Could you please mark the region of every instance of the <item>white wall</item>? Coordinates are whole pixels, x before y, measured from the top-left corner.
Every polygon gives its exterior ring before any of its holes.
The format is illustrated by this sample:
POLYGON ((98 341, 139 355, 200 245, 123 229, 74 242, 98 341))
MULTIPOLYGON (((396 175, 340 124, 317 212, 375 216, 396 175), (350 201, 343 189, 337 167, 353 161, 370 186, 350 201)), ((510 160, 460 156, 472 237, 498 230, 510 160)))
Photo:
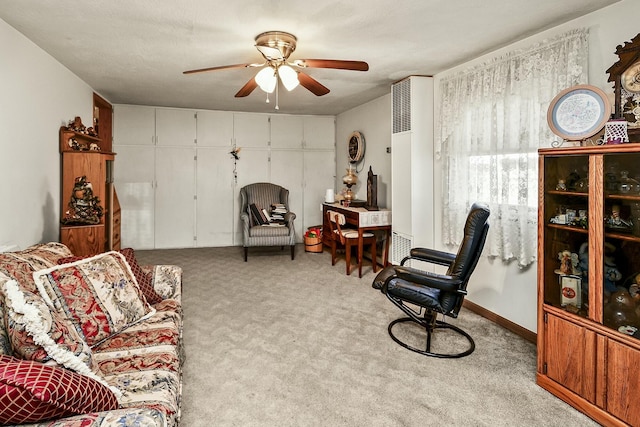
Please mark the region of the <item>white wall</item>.
POLYGON ((90 125, 92 118, 92 89, 57 61, 5 22, 0 19, 0 55, 2 62, 0 74, 0 198, 2 205, 0 212, 0 245, 13 244, 23 248, 35 243, 47 241, 57 241, 59 236, 60 198, 60 161, 58 133, 60 126, 77 116, 90 125))
POLYGON ((388 94, 336 116, 336 192, 341 191, 344 187, 342 180, 349 165, 347 153, 347 143, 353 131, 360 131, 365 137, 365 157, 357 166, 359 172, 358 176, 359 182, 355 188, 357 199, 366 200, 367 196, 366 190, 367 175, 370 165, 374 174, 378 176, 377 180, 378 186, 378 206, 382 208, 391 208, 391 154, 386 152, 387 147, 391 147, 391 95, 388 94))

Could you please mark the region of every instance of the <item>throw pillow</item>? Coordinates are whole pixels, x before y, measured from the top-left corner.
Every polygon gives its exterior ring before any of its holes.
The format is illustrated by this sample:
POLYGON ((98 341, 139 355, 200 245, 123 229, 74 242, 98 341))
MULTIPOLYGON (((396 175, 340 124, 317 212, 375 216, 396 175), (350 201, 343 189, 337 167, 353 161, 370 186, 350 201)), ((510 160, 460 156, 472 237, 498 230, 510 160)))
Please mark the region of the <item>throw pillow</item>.
POLYGON ((35 284, 33 281, 33 272, 42 269, 54 266, 59 258, 72 256, 72 254, 66 246, 55 242, 43 244, 38 244, 21 251, 0 253, 0 275, 6 276, 7 278, 16 280, 23 287, 33 292, 37 292, 35 284))
MULTIPOLYGON (((6 327, 4 323, 5 313, 4 303, 2 295, 0 293, 0 355, 4 355, 11 356, 13 353, 10 342, 6 327)), ((0 271, 0 288, 1 290, 4 283, 10 279, 6 278, 0 271)))
MULTIPOLYGON (((123 254, 133 273, 136 278, 137 283, 149 304, 157 304, 164 299, 155 290, 153 286, 153 277, 152 272, 147 272, 143 270, 137 261, 133 248, 125 248, 118 251, 123 254)), ((60 258, 57 263, 60 264, 72 263, 86 258, 87 257, 75 256, 70 257, 60 258)))
POLYGON ((142 292, 145 296, 146 299, 149 304, 156 304, 162 301, 164 299, 159 295, 158 295, 154 289, 152 282, 152 273, 144 272, 135 258, 134 250, 131 248, 125 248, 119 251, 124 256, 132 271, 142 292))
POLYGON ((3 319, 14 356, 43 363, 56 363, 43 346, 43 339, 37 334, 45 334, 51 339, 54 346, 62 349, 72 353, 91 369, 93 366, 92 351, 82 337, 75 328, 75 325, 48 307, 41 297, 23 289, 14 281, 10 281, 3 284, 1 298, 3 297, 4 313, 3 319))
MULTIPOLYGON (((3 284, 4 298, 9 318, 6 324, 17 326, 13 329, 22 329, 25 333, 15 334, 15 343, 14 352, 39 362, 57 363, 63 367, 99 382, 108 387, 101 375, 98 365, 93 362, 93 356, 91 351, 78 333, 59 337, 60 330, 74 330, 73 324, 67 327, 57 315, 58 323, 54 325, 54 317, 45 303, 35 303, 35 296, 20 288, 16 282, 12 280, 3 284), (53 338, 58 338, 63 344, 57 343, 53 338), (72 335, 78 342, 72 342, 72 335)), ((117 388, 113 388, 113 392, 119 397, 121 393, 117 388)))
POLYGON ((136 283, 135 278, 123 255, 114 251, 104 253, 69 264, 63 264, 33 273, 34 280, 42 296, 49 305, 68 318, 82 331, 88 344, 93 348, 105 339, 123 330, 129 326, 152 315, 156 311, 148 303, 136 283))
POLYGON ((35 422, 77 414, 117 409, 119 404, 116 395, 107 387, 92 379, 58 367, 48 366, 32 361, 25 361, 8 356, 0 355, 0 424, 15 424, 35 422))

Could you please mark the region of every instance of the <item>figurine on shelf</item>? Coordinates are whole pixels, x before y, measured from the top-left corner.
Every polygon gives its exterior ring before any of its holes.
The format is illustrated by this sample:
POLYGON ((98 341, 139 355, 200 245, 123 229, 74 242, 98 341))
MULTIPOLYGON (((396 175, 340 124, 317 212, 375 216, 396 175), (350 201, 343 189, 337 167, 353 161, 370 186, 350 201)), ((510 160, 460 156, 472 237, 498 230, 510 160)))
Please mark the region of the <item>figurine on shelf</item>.
POLYGON ((88 135, 94 137, 98 136, 93 127, 86 128, 83 124, 81 119, 78 115, 73 120, 69 121, 68 126, 67 124, 67 129, 78 133, 88 135))
POLYGON ((632 231, 633 225, 631 221, 622 219, 620 213, 620 205, 613 205, 611 210, 611 214, 605 221, 605 227, 609 229, 619 231, 628 232, 632 231))
POLYGON ((86 181, 86 176, 76 177, 70 200, 68 204, 68 209, 61 221, 65 225, 99 224, 100 220, 103 215, 103 209, 100 205, 100 201, 98 197, 93 195, 92 184, 86 181))
POLYGON ((580 275, 581 272, 578 266, 579 264, 579 259, 578 254, 572 252, 568 250, 563 250, 558 254, 558 258, 560 262, 560 266, 559 270, 555 270, 557 274, 568 275, 580 275))
POLYGON ((69 138, 68 143, 69 147, 74 150, 80 150, 80 147, 78 141, 74 138, 69 138))

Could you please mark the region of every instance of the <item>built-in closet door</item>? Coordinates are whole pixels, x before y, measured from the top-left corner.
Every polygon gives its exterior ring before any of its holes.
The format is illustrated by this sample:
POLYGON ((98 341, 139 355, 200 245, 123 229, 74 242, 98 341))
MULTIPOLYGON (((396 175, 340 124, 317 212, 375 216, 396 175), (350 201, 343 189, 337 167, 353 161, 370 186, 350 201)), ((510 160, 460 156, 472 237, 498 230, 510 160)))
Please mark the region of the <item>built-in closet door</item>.
POLYGON ((304 142, 304 147, 307 149, 322 149, 335 150, 335 118, 332 116, 304 116, 304 134, 303 138, 304 142))
POLYGON ((265 114, 253 113, 234 113, 234 146, 240 149, 239 158, 235 163, 234 184, 234 221, 235 245, 242 245, 242 226, 239 215, 241 210, 239 193, 241 188, 246 185, 259 182, 269 182, 269 151, 270 129, 269 116, 265 114))
POLYGON ((304 120, 302 116, 278 115, 272 115, 270 118, 270 145, 272 149, 301 149, 303 144, 304 132, 304 120))
POLYGON ((113 150, 117 153, 114 171, 114 181, 121 207, 121 246, 139 249, 153 249, 155 245, 155 225, 154 221, 155 191, 155 108, 147 107, 123 105, 114 105, 113 136, 113 150))
POLYGON ((203 247, 230 246, 234 244, 234 227, 235 223, 234 210, 234 159, 230 153, 233 142, 233 113, 216 111, 197 111, 197 133, 196 192, 197 196, 196 205, 196 246, 203 247))
POLYGON ((234 192, 234 210, 235 238, 234 245, 243 245, 242 232, 242 225, 240 221, 240 210, 241 210, 239 193, 241 188, 249 184, 260 182, 269 182, 269 150, 266 148, 261 149, 250 148, 242 150, 239 154, 239 159, 236 163, 235 183, 234 192))
POLYGON ((195 190, 196 144, 196 119, 195 112, 191 110, 163 109, 156 109, 156 181, 155 226, 155 248, 171 248, 194 247, 196 238, 195 221, 196 194, 195 190))
POLYGON ((265 114, 251 113, 234 113, 234 140, 236 147, 243 149, 250 148, 267 148, 270 140, 270 131, 269 116, 265 114))
POLYGON ((298 242, 302 241, 304 221, 304 204, 303 199, 304 195, 303 188, 304 179, 303 166, 303 154, 302 150, 275 150, 271 150, 270 167, 270 182, 281 186, 289 190, 289 210, 297 215, 294 223, 296 234, 296 238, 298 242))
POLYGON ((302 225, 305 230, 310 227, 322 224, 322 204, 324 201, 327 189, 331 189, 335 191, 334 187, 335 179, 335 150, 305 150, 303 160, 303 173, 304 177, 303 200, 303 204, 304 220, 302 225))

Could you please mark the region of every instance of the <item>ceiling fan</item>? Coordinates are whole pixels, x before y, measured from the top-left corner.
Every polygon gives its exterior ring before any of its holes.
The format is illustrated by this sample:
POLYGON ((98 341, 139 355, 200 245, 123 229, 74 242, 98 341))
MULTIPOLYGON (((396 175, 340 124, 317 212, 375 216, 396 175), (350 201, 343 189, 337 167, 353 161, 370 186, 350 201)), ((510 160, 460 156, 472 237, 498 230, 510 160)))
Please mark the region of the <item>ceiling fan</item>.
POLYGON ((278 77, 287 90, 291 91, 299 84, 318 96, 326 95, 330 90, 312 77, 301 70, 308 68, 324 68, 365 71, 369 68, 367 63, 362 61, 319 59, 302 59, 291 61, 287 58, 295 51, 297 40, 295 36, 289 33, 280 31, 269 31, 259 34, 255 39, 255 46, 265 59, 263 63, 238 64, 212 67, 185 71, 182 74, 190 74, 236 68, 262 67, 255 77, 251 79, 236 93, 234 97, 247 97, 258 86, 267 93, 272 93, 275 89, 277 96, 278 77))

